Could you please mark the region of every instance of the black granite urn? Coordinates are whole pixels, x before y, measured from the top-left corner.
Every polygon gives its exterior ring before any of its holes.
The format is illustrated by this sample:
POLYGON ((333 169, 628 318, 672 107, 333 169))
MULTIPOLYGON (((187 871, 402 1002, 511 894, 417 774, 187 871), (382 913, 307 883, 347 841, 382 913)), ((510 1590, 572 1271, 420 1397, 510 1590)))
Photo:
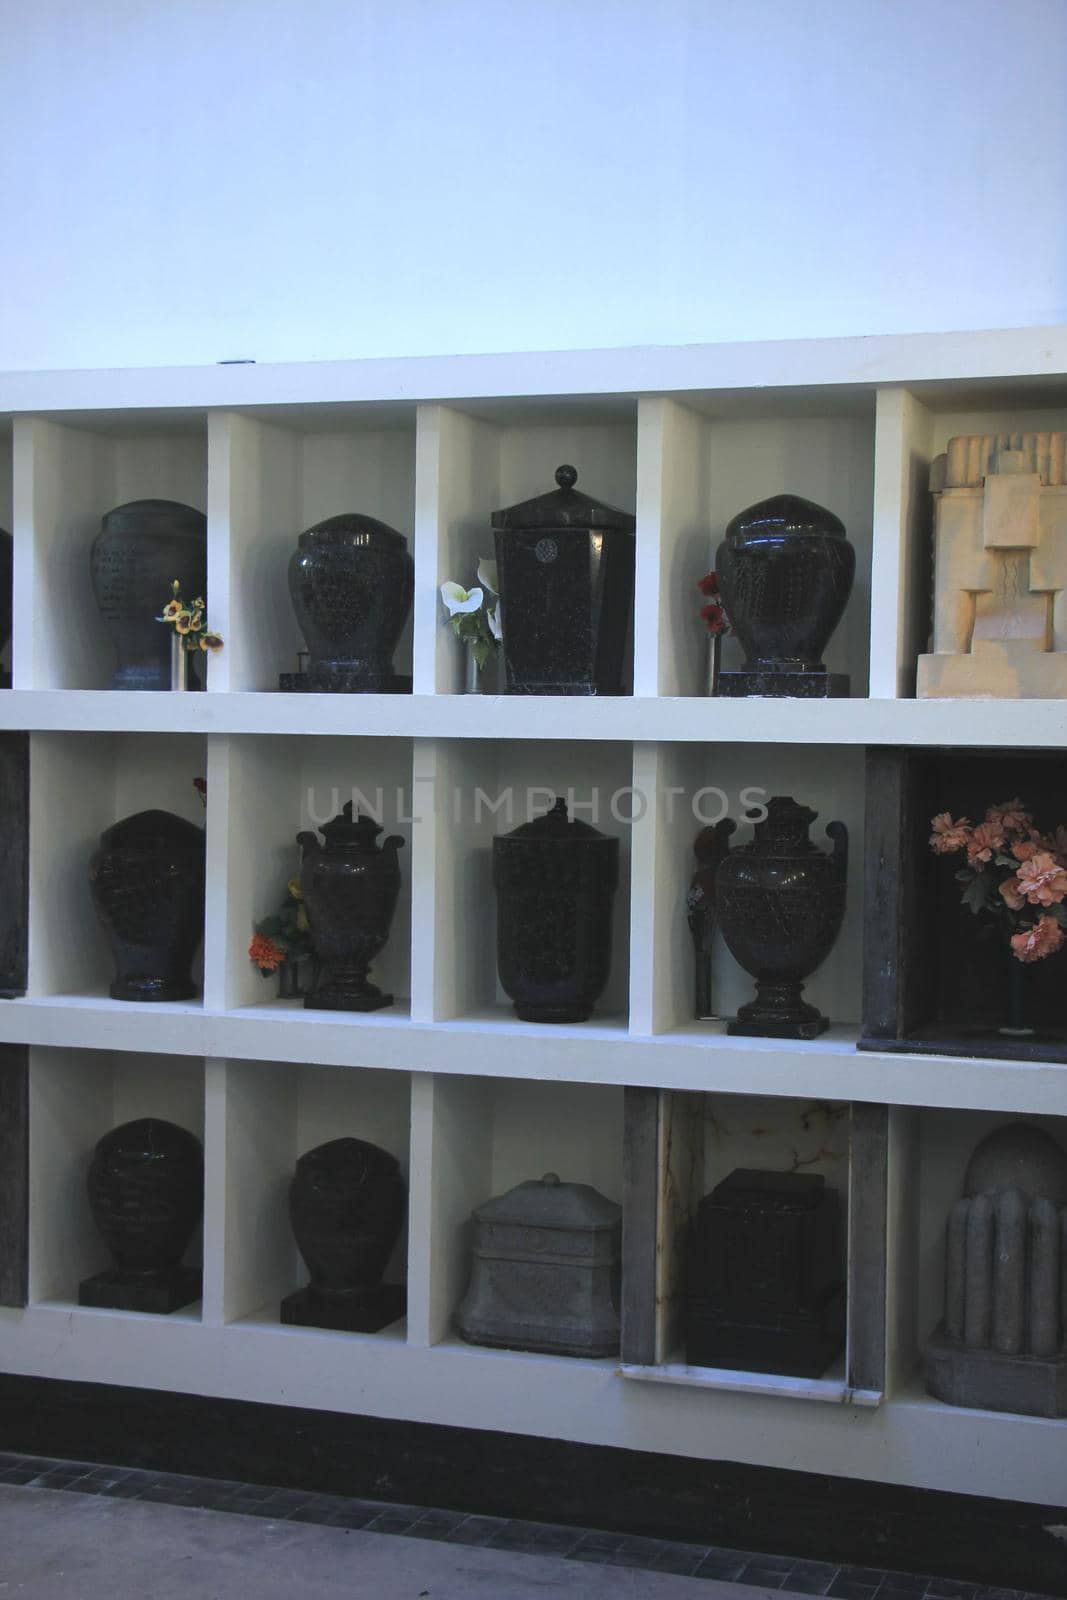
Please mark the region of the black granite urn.
POLYGON ((201 1297, 201 1271, 181 1264, 203 1208, 203 1157, 201 1143, 188 1131, 168 1121, 148 1117, 127 1123, 109 1132, 98 1142, 88 1172, 88 1197, 93 1220, 113 1258, 113 1267, 80 1283, 79 1305, 168 1314, 201 1297))
POLYGON ((847 862, 847 830, 843 822, 830 822, 825 831, 833 843, 833 854, 824 853, 809 839, 808 830, 819 814, 786 796, 769 799, 766 818, 756 824, 753 841, 726 854, 715 871, 715 900, 723 936, 732 955, 756 981, 756 999, 741 1008, 727 1030, 733 1034, 811 1039, 827 1029, 830 1020, 802 999, 803 983, 827 956, 839 933, 845 909, 847 862))
POLYGON ((844 1267, 842 1233, 837 1192, 827 1187, 821 1175, 737 1169, 700 1202, 691 1230, 686 1294, 686 1361, 691 1365, 809 1377, 820 1377, 844 1344, 844 1267))
POLYGON ((353 513, 331 517, 301 534, 289 565, 289 587, 296 618, 309 648, 307 671, 280 675, 281 690, 320 692, 410 692, 411 680, 393 673, 393 654, 412 606, 414 567, 404 536, 373 517, 353 513))
POLYGON ((752 506, 731 519, 716 557, 716 570, 727 618, 745 650, 744 668, 720 672, 717 693, 727 696, 848 697, 848 675, 827 673, 821 657, 849 599, 855 571, 855 552, 839 519, 830 511, 793 494, 779 494, 752 506))
POLYGON ((342 1137, 316 1147, 299 1158, 289 1191, 289 1213, 294 1236, 310 1275, 310 1284, 281 1301, 281 1322, 356 1332, 374 1332, 397 1320, 405 1311, 405 1289, 381 1281, 399 1235, 404 1216, 406 1189, 397 1160, 382 1148, 352 1137, 342 1137))
POLYGON ((321 828, 325 846, 308 830, 296 836, 304 852, 299 883, 318 963, 316 984, 304 998, 304 1008, 370 1012, 393 1004, 393 998, 368 980, 369 966, 387 942, 401 884, 397 853, 405 841, 399 835, 388 836, 379 849, 376 840, 383 830, 371 817, 360 814, 353 820, 352 802, 347 803, 340 814, 321 828))
POLYGON ((93 905, 110 941, 117 971, 109 992, 116 999, 140 1001, 171 1001, 191 998, 197 993, 189 970, 203 935, 205 886, 205 830, 167 811, 151 810, 128 817, 105 831, 90 861, 89 876, 93 905))
MULTIPOLYGON (((0 655, 6 650, 11 640, 13 615, 13 540, 11 534, 0 527, 0 655)), ((11 687, 11 672, 0 668, 0 688, 11 687)))
POLYGON ((608 980, 611 962, 613 899, 619 877, 619 842, 585 823, 569 819, 565 800, 557 798, 550 812, 493 840, 493 880, 497 895, 497 951, 500 982, 522 1020, 550 1023, 587 1021, 608 980))
POLYGON ((507 692, 529 694, 622 695, 624 659, 633 600, 635 563, 634 516, 601 503, 576 489, 577 469, 564 464, 555 473, 558 489, 492 514, 500 591, 500 616, 507 692))
POLYGON ((590 1186, 563 1182, 550 1172, 539 1180, 527 1181, 476 1208, 472 1213, 475 1231, 470 1288, 457 1313, 456 1324, 462 1339, 473 1344, 587 1358, 618 1355, 620 1338, 619 1292, 621 1249, 621 1208, 590 1186))
POLYGON ((192 507, 166 500, 149 499, 127 503, 106 513, 91 552, 90 568, 96 602, 116 650, 119 663, 110 687, 131 690, 168 690, 171 685, 171 629, 156 620, 170 598, 174 580, 179 581, 183 598, 207 597, 206 552, 207 526, 205 515, 192 507))

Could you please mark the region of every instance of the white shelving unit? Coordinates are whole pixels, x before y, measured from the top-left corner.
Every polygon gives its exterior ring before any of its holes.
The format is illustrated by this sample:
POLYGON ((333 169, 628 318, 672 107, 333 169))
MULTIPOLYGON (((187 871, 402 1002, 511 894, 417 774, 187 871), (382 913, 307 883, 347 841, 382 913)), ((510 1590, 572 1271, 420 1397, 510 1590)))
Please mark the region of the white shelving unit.
MULTIPOLYGON (((1067 1068, 1051 1064, 860 1051, 864 746, 1067 748, 1067 702, 919 702, 912 698, 928 560, 926 465, 954 432, 1067 426, 1067 329, 298 366, 0 374, 0 521, 15 531, 14 689, 0 694, 0 729, 31 732, 29 968, 26 994, 0 1009, 0 1038, 30 1048, 29 1304, 0 1311, 0 1369, 519 1433, 1067 1505, 1067 1422, 950 1409, 922 1393, 916 1356, 938 1313, 941 1229, 967 1154, 988 1127, 1019 1114, 1067 1133, 1067 1068), (885 1281, 872 1321, 884 1329, 884 1383, 853 1389, 846 1368, 817 1381, 686 1369, 666 1346, 650 1364, 560 1359, 466 1347, 451 1328, 466 1282, 471 1206, 547 1169, 624 1198, 627 1088, 704 1107, 703 1187, 736 1166, 788 1156, 811 1106, 888 1108, 885 1281), (691 952, 683 911, 694 834, 723 794, 738 817, 744 788, 794 794, 849 825, 852 857, 846 930, 809 989, 835 1026, 812 1044, 735 1038, 690 1016, 691 952), (462 695, 459 648, 440 618, 438 583, 466 577, 491 546, 490 510, 547 489, 565 460, 588 492, 637 513, 637 569, 630 696, 608 701, 462 695), (736 511, 781 489, 805 494, 839 513, 857 550, 857 584, 827 664, 852 676, 852 699, 817 703, 703 699, 696 583, 736 511), (612 980, 591 1023, 548 1029, 516 1022, 495 980, 490 840, 561 792, 622 845, 612 980), (279 999, 244 957, 251 929, 296 867, 295 833, 327 818, 355 787, 403 837, 401 906, 374 976, 398 1001, 373 1015, 318 1013, 279 999), (92 601, 87 554, 104 510, 140 494, 176 497, 208 511, 210 618, 227 640, 202 695, 121 694, 108 690, 109 650, 92 601), (168 1318, 78 1308, 77 1280, 103 1265, 83 1194, 93 1142, 114 1123, 147 1113, 173 1117, 205 1140, 204 1301, 168 1318), (407 1285, 407 1319, 373 1336, 281 1326, 277 1302, 303 1280, 283 1209, 287 1178, 300 1152, 341 1131, 373 1139, 397 1155, 409 1183, 409 1220, 387 1276, 407 1285), (300 643, 287 597, 286 562, 303 527, 347 509, 382 517, 410 538, 416 574, 413 620, 395 661, 415 687, 409 696, 287 696, 275 692, 300 643), (88 857, 104 827, 147 804, 202 819, 193 777, 207 776, 208 889, 201 997, 158 1007, 110 1001, 107 964, 85 886, 88 857)), ((844 1120, 814 1154, 845 1196, 853 1189, 844 1120)), ((748 983, 722 950, 716 977, 724 1007, 736 1006, 748 983)))

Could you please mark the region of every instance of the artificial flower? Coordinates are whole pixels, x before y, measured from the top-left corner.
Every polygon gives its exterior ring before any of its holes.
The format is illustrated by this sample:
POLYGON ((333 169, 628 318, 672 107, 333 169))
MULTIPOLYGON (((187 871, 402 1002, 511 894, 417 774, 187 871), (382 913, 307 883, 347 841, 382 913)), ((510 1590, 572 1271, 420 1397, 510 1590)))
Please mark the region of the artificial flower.
POLYGON ((491 634, 498 643, 502 642, 502 630, 499 613, 499 605, 486 609, 486 620, 491 634))
POLYGON ((172 599, 165 604, 159 620, 166 621, 174 621, 182 612, 184 608, 180 599, 172 599))
POLYGON ((191 615, 189 626, 190 631, 197 632, 201 631, 203 627, 203 615, 202 611, 194 610, 191 615))
POLYGON ((718 634, 724 632, 727 626, 725 613, 721 605, 713 602, 701 607, 699 613, 706 626, 707 631, 711 634, 718 634))
POLYGON ((1010 851, 1016 860, 1023 862, 1031 859, 1041 850, 1041 841, 1032 839, 1020 839, 1011 844, 1010 851))
POLYGON ((999 824, 985 820, 974 828, 966 845, 968 857, 968 863, 972 865, 978 862, 985 863, 991 860, 996 852, 1005 844, 1004 834, 999 824))
POLYGON ((953 819, 950 813, 946 811, 937 815, 931 819, 932 833, 929 841, 931 849, 936 853, 949 854, 966 847, 970 839, 971 825, 967 818, 953 819))
POLYGON ((697 581, 697 587, 701 594, 708 598, 718 595, 719 591, 717 573, 713 570, 697 581))
POLYGON ((205 631, 200 634, 199 639, 199 648, 204 651, 215 652, 223 647, 223 640, 219 634, 211 631, 205 631))
POLYGON ((1018 869, 1017 878, 1019 891, 1031 905, 1049 906, 1062 902, 1067 894, 1067 871, 1047 852, 1040 852, 1030 860, 1023 862, 1018 869))
POLYGON ((1027 902, 1019 891, 1018 878, 1014 876, 999 884, 999 892, 1009 909, 1013 911, 1020 911, 1027 902))
POLYGON ((174 619, 174 626, 177 633, 184 636, 190 632, 192 621, 192 614, 188 610, 182 609, 174 619))
POLYGON ((252 963, 258 967, 264 976, 271 974, 286 960, 286 952, 268 936, 256 933, 251 940, 248 951, 248 956, 252 963))
POLYGON ((1052 916, 1042 916, 1036 924, 1013 936, 1010 941, 1012 952, 1019 961, 1027 963, 1043 959, 1059 950, 1064 942, 1064 932, 1052 916))
POLYGON ((480 585, 494 595, 499 595, 499 586, 497 564, 494 559, 482 557, 479 561, 476 573, 477 580, 480 585))
POLYGON ((445 605, 451 617, 475 613, 481 608, 484 598, 483 591, 476 587, 469 591, 463 588, 459 584, 449 581, 440 585, 440 592, 445 605))
POLYGON ((1005 832, 1016 832, 1027 835, 1032 826, 1032 819, 1020 799, 1016 798, 987 809, 985 816, 986 821, 995 825, 1005 832))

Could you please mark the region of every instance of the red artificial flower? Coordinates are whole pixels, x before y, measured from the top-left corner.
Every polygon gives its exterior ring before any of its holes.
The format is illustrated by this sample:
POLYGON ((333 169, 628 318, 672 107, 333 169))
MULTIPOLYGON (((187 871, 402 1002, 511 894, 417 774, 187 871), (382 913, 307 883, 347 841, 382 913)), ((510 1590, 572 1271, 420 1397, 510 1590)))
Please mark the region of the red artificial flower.
POLYGON ((696 583, 699 591, 707 598, 718 597, 719 587, 716 571, 712 570, 696 583))

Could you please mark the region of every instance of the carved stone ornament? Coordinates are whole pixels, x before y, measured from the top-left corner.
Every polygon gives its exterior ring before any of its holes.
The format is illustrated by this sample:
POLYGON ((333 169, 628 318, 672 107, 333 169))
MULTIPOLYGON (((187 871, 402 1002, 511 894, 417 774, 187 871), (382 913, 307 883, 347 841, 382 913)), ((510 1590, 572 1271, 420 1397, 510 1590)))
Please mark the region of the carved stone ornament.
POLYGON ((1067 1416, 1067 1337, 1064 1290, 1067 1279, 1067 1154, 1052 1136, 1036 1125, 1016 1123, 998 1129, 977 1145, 967 1169, 963 1197, 952 1206, 946 1228, 944 1318, 924 1349, 926 1387, 930 1393, 952 1405, 1049 1417, 1067 1416))
POLYGON ((919 656, 916 693, 921 697, 1067 697, 1067 433, 1020 433, 953 437, 946 454, 934 462, 930 480, 934 503, 934 608, 932 652, 919 656))

